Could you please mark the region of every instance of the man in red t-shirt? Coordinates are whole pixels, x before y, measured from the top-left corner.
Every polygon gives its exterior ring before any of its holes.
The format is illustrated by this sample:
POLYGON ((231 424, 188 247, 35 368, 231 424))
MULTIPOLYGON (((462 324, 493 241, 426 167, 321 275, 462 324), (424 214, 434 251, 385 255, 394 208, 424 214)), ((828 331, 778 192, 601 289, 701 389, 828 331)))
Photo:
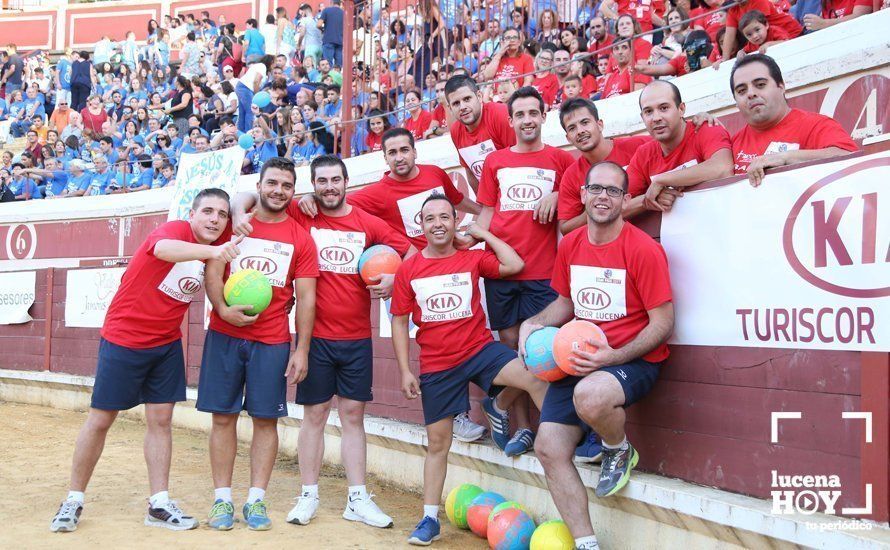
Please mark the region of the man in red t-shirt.
POLYGON ((544 310, 522 324, 519 349, 524 354, 526 340, 531 333, 545 326, 560 326, 573 319, 593 322, 605 333, 606 343, 592 341, 597 347, 594 352, 575 351, 571 360, 577 374, 549 384, 541 413, 541 422, 535 450, 545 470, 549 490, 579 549, 598 548, 589 516, 586 491, 572 461, 573 451, 588 427, 602 436, 603 448, 602 465, 596 495, 601 498, 614 495, 625 486, 639 458, 637 450, 628 443, 625 432, 625 409, 648 394, 655 384, 661 364, 669 355, 666 342, 673 328, 674 316, 667 258, 661 246, 642 231, 623 220, 622 211, 629 199, 627 174, 619 165, 605 160, 591 167, 582 193, 588 222, 561 240, 551 282, 559 296, 544 310))
POLYGON ((603 54, 608 55, 609 51, 604 49, 611 45, 613 41, 613 37, 608 34, 608 28, 604 18, 598 15, 590 20, 589 25, 590 38, 591 40, 588 44, 587 51, 595 54, 595 58, 603 54))
MULTIPOLYGON (((500 341, 512 349, 516 349, 519 324, 545 307, 554 297, 549 281, 556 250, 558 235, 556 216, 559 190, 563 174, 574 161, 570 153, 542 143, 541 129, 545 119, 544 104, 540 95, 533 87, 524 87, 513 93, 507 105, 516 138, 516 145, 490 154, 485 160, 478 195, 482 210, 477 220, 478 225, 506 242, 524 259, 525 267, 521 272, 499 280, 485 280, 487 308, 491 329, 498 331, 500 341)), ((511 456, 525 452, 530 448, 533 436, 526 418, 518 411, 524 407, 518 405, 516 409, 519 428, 511 441, 509 434, 493 429, 492 436, 498 446, 511 456)))
POLYGON ((231 262, 209 261, 207 268, 207 296, 213 307, 204 345, 198 388, 197 410, 213 414, 210 442, 211 469, 215 490, 214 503, 208 518, 208 526, 220 530, 230 530, 235 522, 231 484, 237 445, 237 420, 242 410, 246 410, 252 419, 251 476, 247 500, 242 509, 248 529, 267 530, 272 526, 266 510, 265 494, 278 450, 277 419, 287 415, 286 393, 289 376, 297 383, 306 377, 310 339, 315 315, 317 266, 316 249, 309 234, 285 212, 294 194, 296 178, 293 161, 274 156, 264 163, 257 186, 260 201, 250 217, 253 230, 248 238, 241 236, 240 252, 231 262), (223 290, 225 280, 239 271, 248 269, 258 270, 266 276, 272 287, 272 298, 267 308, 257 315, 248 315, 249 308, 227 305, 223 290), (297 349, 291 354, 288 304, 296 292, 297 349))
POLYGON ((445 135, 449 128, 449 121, 454 119, 447 108, 447 101, 445 93, 445 86, 448 80, 443 78, 437 81, 435 88, 437 99, 437 104, 435 108, 432 112, 432 122, 430 127, 425 134, 424 138, 440 136, 445 135))
POLYGON ((750 54, 738 61, 734 67, 730 79, 731 89, 740 112, 748 123, 731 139, 735 174, 747 174, 751 184, 756 187, 762 182, 766 169, 775 167, 828 158, 859 150, 849 134, 833 119, 823 115, 790 108, 785 97, 785 85, 779 65, 770 57, 762 54, 750 54))
POLYGON ((636 90, 642 89, 647 83, 652 81, 652 78, 638 71, 634 71, 633 76, 633 84, 631 84, 632 57, 629 43, 625 41, 613 45, 612 50, 617 66, 616 70, 608 75, 604 84, 601 99, 606 99, 612 97, 629 93, 636 90))
POLYGON ((685 107, 678 88, 672 82, 655 80, 642 91, 639 101, 643 121, 649 133, 655 139, 637 150, 628 166, 629 192, 633 198, 626 203, 624 217, 632 217, 647 209, 665 211, 670 207, 661 204, 657 199, 665 188, 681 188, 732 175, 731 145, 727 131, 722 126, 705 124, 698 127, 692 122, 684 121, 685 107))
POLYGON ((135 252, 106 314, 100 338, 97 366, 90 409, 75 446, 68 496, 51 522, 52 532, 68 532, 76 530, 83 507, 84 492, 102 452, 106 436, 118 413, 144 403, 146 420, 146 448, 153 449, 146 457, 151 495, 145 524, 177 530, 194 529, 198 524, 197 520, 184 514, 169 498, 168 487, 172 448, 171 421, 175 402, 186 400, 186 380, 180 328, 191 301, 204 285, 204 261, 211 260, 229 261, 239 253, 238 241, 221 241, 229 216, 229 197, 223 190, 213 188, 203 190, 195 197, 189 220, 168 222, 155 229, 135 252))
POLYGON ((530 86, 533 80, 534 62, 531 56, 523 51, 520 32, 517 28, 510 27, 503 32, 502 39, 502 45, 491 58, 483 73, 483 77, 485 81, 495 80, 512 79, 515 87, 530 86))
POLYGON ((799 36, 803 30, 799 22, 792 16, 778 10, 771 0, 746 0, 742 3, 732 6, 727 10, 726 23, 726 29, 721 47, 723 60, 732 59, 735 55, 738 47, 739 21, 746 12, 757 10, 764 14, 770 26, 781 27, 791 39, 799 36))
MULTIPOLYGON (((395 229, 406 235, 411 243, 419 250, 427 246, 419 220, 420 206, 433 191, 446 195, 459 211, 476 214, 481 210, 479 206, 456 189, 450 177, 438 166, 416 164, 417 154, 412 133, 403 128, 391 128, 385 132, 382 138, 384 157, 390 169, 378 182, 364 187, 347 195, 348 203, 382 219, 395 229)), ((317 213, 316 202, 310 194, 301 198, 299 206, 304 213, 313 218, 317 213)))
POLYGON ((510 124, 506 106, 493 102, 483 103, 481 94, 475 81, 467 76, 454 76, 448 80, 445 89, 447 101, 456 120, 451 124, 450 133, 452 141, 458 152, 460 161, 467 174, 469 184, 474 192, 478 192, 478 178, 481 177, 484 160, 491 152, 512 146, 516 143, 516 136, 510 124))
POLYGON ((486 326, 486 317, 481 305, 479 279, 509 277, 521 272, 525 264, 517 252, 490 232, 474 224, 467 231, 470 236, 486 243, 488 250, 458 250, 455 246, 456 212, 446 197, 437 194, 426 199, 421 209, 421 219, 428 246, 405 261, 396 273, 392 302, 392 340, 402 379, 402 391, 409 400, 421 396, 428 440, 427 454, 424 466, 424 515, 407 542, 426 546, 440 535, 438 515, 446 473, 454 417, 469 409, 469 382, 473 382, 489 394, 492 429, 505 430, 509 420, 498 392, 502 386, 511 386, 528 392, 539 406, 547 385, 532 375, 518 358, 515 351, 500 342, 495 342, 486 326), (416 339, 420 349, 420 380, 411 372, 409 362, 409 314, 419 328, 416 339))

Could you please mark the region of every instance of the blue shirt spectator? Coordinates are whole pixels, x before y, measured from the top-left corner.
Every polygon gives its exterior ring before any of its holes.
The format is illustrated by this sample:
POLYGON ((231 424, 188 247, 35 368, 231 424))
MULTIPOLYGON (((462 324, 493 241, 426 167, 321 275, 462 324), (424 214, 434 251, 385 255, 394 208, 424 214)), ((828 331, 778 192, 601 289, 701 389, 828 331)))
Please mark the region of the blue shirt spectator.
POLYGON ((265 40, 261 33, 256 29, 256 20, 250 19, 248 23, 252 22, 254 26, 249 28, 244 34, 244 40, 249 43, 244 53, 245 57, 256 56, 261 56, 265 54, 265 40))

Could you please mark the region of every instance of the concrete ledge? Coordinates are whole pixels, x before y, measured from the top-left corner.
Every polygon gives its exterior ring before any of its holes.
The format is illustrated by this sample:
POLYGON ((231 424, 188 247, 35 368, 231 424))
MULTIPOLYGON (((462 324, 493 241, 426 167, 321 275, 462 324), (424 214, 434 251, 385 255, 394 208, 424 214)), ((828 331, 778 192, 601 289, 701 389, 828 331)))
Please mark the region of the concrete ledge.
MULTIPOLYGON (((588 491, 590 510, 598 537, 604 548, 651 548, 656 540, 661 548, 794 548, 798 547, 859 549, 886 548, 890 543, 890 530, 887 526, 819 514, 804 516, 777 516, 770 513, 770 502, 650 474, 636 473, 621 496, 598 500, 593 494, 599 468, 581 467, 579 471, 588 491), (807 523, 822 525, 822 530, 808 528, 807 523)), ((510 459, 491 445, 462 443, 454 441, 449 459, 449 472, 446 487, 468 482, 499 492, 527 505, 538 520, 559 517, 548 492, 540 463, 532 454, 510 459)), ((368 471, 373 474, 407 489, 419 491, 422 484, 422 468, 426 435, 423 427, 369 415, 365 422, 368 438, 368 471)), ((56 373, 0 370, 0 400, 33 404, 69 410, 87 410, 93 378, 56 373)), ((174 417, 175 426, 204 431, 210 429, 210 415, 198 412, 193 406, 197 391, 189 388, 187 401, 176 406, 174 417)), ((303 414, 302 407, 289 403, 289 414, 279 425, 282 453, 293 457, 303 414)), ((336 411, 331 412, 326 430, 324 460, 339 465, 340 423, 336 411)), ((249 440, 251 431, 250 419, 245 415, 239 423, 239 437, 249 440)), ((129 417, 142 418, 142 406, 123 413, 129 417)))

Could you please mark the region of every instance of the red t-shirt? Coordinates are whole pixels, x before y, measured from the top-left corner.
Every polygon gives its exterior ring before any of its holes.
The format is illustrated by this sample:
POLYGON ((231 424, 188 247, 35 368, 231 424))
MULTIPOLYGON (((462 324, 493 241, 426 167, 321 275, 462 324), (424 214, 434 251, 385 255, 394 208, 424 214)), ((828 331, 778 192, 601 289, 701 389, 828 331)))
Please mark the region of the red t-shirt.
POLYGON ((317 261, 320 274, 316 289, 316 310, 313 337, 335 340, 352 340, 372 337, 370 315, 371 301, 370 294, 358 271, 358 262, 363 251, 373 245, 384 244, 392 247, 403 257, 411 246, 403 234, 394 230, 386 222, 354 206, 346 216, 332 217, 319 212, 314 219, 304 215, 293 201, 288 207, 288 214, 310 233, 318 252, 317 261))
POLYGON ((382 134, 379 135, 369 131, 366 137, 366 143, 369 152, 374 152, 382 150, 382 134))
POLYGON ((588 53, 597 53, 596 57, 600 57, 605 54, 610 52, 606 51, 612 44, 614 40, 612 36, 607 34, 602 41, 593 41, 588 44, 588 53))
POLYGON ((597 82, 595 77, 589 74, 582 77, 582 87, 581 96, 589 99, 592 95, 598 91, 598 87, 597 82))
POLYGON ((750 162, 757 157, 792 150, 812 150, 836 147, 849 151, 855 151, 859 149, 846 130, 832 118, 819 114, 793 108, 776 126, 764 131, 757 131, 746 124, 732 139, 732 145, 735 174, 746 174, 750 162))
POLYGON ((687 65, 687 56, 684 54, 680 54, 668 60, 667 64, 671 66, 674 70, 674 76, 682 76, 688 74, 687 65))
POLYGON ((432 114, 432 119, 438 122, 440 128, 444 128, 447 123, 447 117, 445 109, 442 104, 437 105, 432 114))
POLYGON ((690 17, 705 16, 694 20, 691 25, 695 28, 702 29, 706 31, 712 42, 716 43, 716 37, 720 28, 724 26, 724 17, 723 12, 718 8, 711 8, 704 6, 691 10, 690 17))
MULTIPOLYGON (((290 342, 290 334, 286 304, 295 295, 294 278, 317 278, 319 274, 315 246, 309 234, 293 218, 289 217, 282 222, 268 223, 254 219, 251 223, 254 229, 250 236, 245 238, 238 246, 241 254, 226 266, 224 281, 233 273, 245 269, 256 269, 265 274, 272 285, 272 299, 267 309, 262 312, 254 324, 242 327, 236 327, 223 320, 214 309, 211 313, 209 328, 220 333, 236 338, 260 342, 271 345, 290 342)), ((227 240, 232 237, 230 229, 225 236, 227 240)))
POLYGON ((562 176, 575 160, 570 153, 546 144, 542 150, 530 153, 517 153, 508 148, 492 153, 486 160, 479 186, 477 199, 480 204, 494 208, 490 231, 511 246, 525 262, 525 267, 519 274, 509 277, 510 280, 541 280, 549 278, 555 256, 558 232, 556 220, 544 225, 533 219, 533 212, 541 200, 553 192, 559 192, 562 176))
MULTIPOLYGON (((575 318, 594 322, 603 330, 611 347, 617 349, 632 341, 649 323, 648 311, 672 300, 670 277, 666 255, 661 246, 645 233, 631 224, 625 223, 617 239, 605 245, 594 245, 589 242, 587 226, 580 227, 568 234, 560 243, 550 285, 562 296, 572 300, 575 318)), ((665 360, 669 354, 668 346, 664 342, 642 357, 645 361, 658 362, 665 360)))
POLYGON ((517 87, 522 85, 518 75, 525 75, 534 71, 534 65, 533 58, 528 54, 523 52, 514 57, 503 55, 500 59, 495 77, 495 80, 512 79, 517 87))
POLYGON ((154 247, 160 240, 174 240, 197 244, 189 222, 185 221, 173 221, 164 224, 153 230, 136 251, 122 277, 120 286, 109 307, 100 333, 103 338, 117 345, 135 349, 144 349, 165 345, 175 341, 181 337, 181 324, 192 300, 203 288, 205 263, 197 260, 185 262, 171 263, 154 257, 154 247))
POLYGON ((420 209, 426 198, 434 191, 444 194, 455 206, 463 200, 464 196, 454 185, 450 177, 438 166, 418 164, 419 174, 411 180, 401 181, 393 179, 388 172, 376 183, 347 194, 347 200, 351 205, 356 206, 368 213, 381 219, 394 229, 407 236, 408 240, 420 251, 427 246, 421 227, 420 220, 420 209))
POLYGON ((544 101, 545 105, 552 106, 554 105, 556 98, 557 92, 560 86, 558 77, 554 74, 548 72, 539 74, 532 83, 532 85, 541 95, 544 101))
POLYGON ((461 164, 477 178, 481 178, 483 164, 485 159, 491 152, 509 147, 516 144, 516 134, 509 122, 508 108, 502 104, 490 102, 482 105, 481 119, 476 129, 472 132, 468 131, 465 125, 458 120, 451 124, 450 131, 452 141, 459 154, 461 164))
POLYGON ((413 322, 419 327, 416 339, 420 349, 420 374, 443 371, 456 367, 475 354, 493 339, 490 331, 486 327, 485 313, 481 306, 479 283, 479 277, 490 279, 500 278, 500 263, 493 252, 480 250, 455 251, 451 257, 433 259, 424 257, 422 253, 415 254, 401 265, 395 277, 390 311, 394 316, 411 314, 413 322))
POLYGON ((831 0, 823 3, 822 19, 835 19, 850 15, 852 15, 854 7, 861 6, 873 7, 871 0, 831 0))
POLYGON ((84 129, 88 129, 92 131, 97 135, 102 135, 102 126, 105 121, 108 120, 108 115, 104 108, 101 111, 98 115, 93 115, 89 110, 89 108, 84 108, 80 113, 82 116, 84 129))
MULTIPOLYGON (((783 41, 791 39, 791 38, 785 30, 780 27, 776 27, 770 26, 767 30, 767 35, 764 43, 776 41, 783 41)), ((749 42, 742 49, 747 53, 754 53, 759 50, 760 46, 749 42)))
MULTIPOLYGON (((651 43, 641 38, 636 38, 633 42, 634 63, 643 62, 648 62, 651 53, 652 47, 651 43)), ((613 55, 610 54, 608 71, 611 73, 618 70, 618 64, 613 55)))
POLYGON ((743 4, 733 6, 727 10, 726 28, 738 28, 738 24, 743 15, 753 10, 760 10, 766 17, 767 21, 771 27, 780 27, 792 38, 799 36, 802 32, 802 28, 798 21, 792 16, 780 11, 768 0, 748 0, 743 4))
POLYGON ((678 147, 666 155, 662 151, 660 143, 654 140, 640 147, 631 160, 627 170, 629 182, 629 191, 632 196, 637 196, 646 192, 651 182, 651 177, 663 173, 690 167, 707 160, 720 149, 732 149, 729 133, 721 126, 702 125, 697 131, 692 122, 687 122, 684 137, 678 147))
POLYGON ((619 15, 628 14, 633 16, 639 23, 642 31, 648 31, 653 29, 652 14, 664 16, 665 6, 664 0, 617 0, 617 10, 619 15))
MULTIPOLYGON (((601 99, 604 99, 629 93, 633 91, 633 87, 630 82, 630 73, 628 69, 621 71, 617 70, 609 74, 604 85, 601 99)), ((652 78, 639 72, 634 72, 633 80, 635 84, 639 83, 643 84, 647 84, 652 81, 652 78)))
MULTIPOLYGON (((581 199, 581 188, 584 184, 586 176, 591 165, 589 161, 582 155, 576 159, 564 174, 559 193, 558 210, 558 220, 569 220, 582 213, 584 209, 581 199)), ((622 137, 613 139, 613 149, 604 160, 614 162, 626 168, 637 149, 652 140, 649 135, 639 136, 622 137)))
POLYGON ((420 113, 416 121, 411 115, 407 116, 403 122, 403 127, 411 132, 416 141, 423 139, 425 133, 429 128, 433 120, 433 116, 427 111, 423 109, 420 109, 420 113))

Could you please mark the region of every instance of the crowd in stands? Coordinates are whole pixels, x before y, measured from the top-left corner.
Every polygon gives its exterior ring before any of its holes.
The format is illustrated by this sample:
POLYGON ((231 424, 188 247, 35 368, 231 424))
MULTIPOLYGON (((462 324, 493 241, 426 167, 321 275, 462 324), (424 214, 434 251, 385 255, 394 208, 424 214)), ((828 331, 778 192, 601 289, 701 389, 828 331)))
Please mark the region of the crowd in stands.
POLYGON ((604 99, 641 89, 654 78, 669 79, 768 49, 776 43, 872 12, 872 0, 798 0, 792 7, 787 0, 677 0, 529 1, 448 0, 411 2, 403 11, 390 10, 387 0, 358 1, 355 14, 346 14, 336 0, 320 10, 303 3, 294 14, 281 6, 263 21, 231 22, 207 12, 147 21, 147 29, 101 38, 90 51, 67 51, 53 63, 45 52, 20 52, 10 43, 0 55, 0 125, 7 124, 11 138, 26 138, 25 150, 17 154, 4 150, 0 159, 0 183, 16 200, 125 193, 173 185, 179 155, 229 147, 246 147, 243 174, 258 173, 267 159, 284 155, 302 166, 321 154, 356 155, 381 150, 382 136, 390 127, 406 127, 417 141, 447 134, 461 115, 444 99, 447 80, 464 74, 479 83, 483 103, 504 103, 520 86, 534 86, 550 111, 575 98, 604 99), (343 78, 344 18, 354 20, 351 78, 343 78), (352 104, 344 109, 343 84, 351 87, 352 104))

